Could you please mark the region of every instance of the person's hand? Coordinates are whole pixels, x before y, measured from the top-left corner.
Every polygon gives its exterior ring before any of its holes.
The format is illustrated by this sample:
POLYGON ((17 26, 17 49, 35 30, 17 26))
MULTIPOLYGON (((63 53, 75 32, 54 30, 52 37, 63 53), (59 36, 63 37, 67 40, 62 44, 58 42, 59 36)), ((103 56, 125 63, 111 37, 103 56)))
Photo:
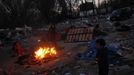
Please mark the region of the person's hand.
POLYGON ((96 65, 98 62, 99 61, 95 61, 96 65))
POLYGON ((93 65, 95 65, 99 62, 96 61, 92 61, 91 64, 93 65))

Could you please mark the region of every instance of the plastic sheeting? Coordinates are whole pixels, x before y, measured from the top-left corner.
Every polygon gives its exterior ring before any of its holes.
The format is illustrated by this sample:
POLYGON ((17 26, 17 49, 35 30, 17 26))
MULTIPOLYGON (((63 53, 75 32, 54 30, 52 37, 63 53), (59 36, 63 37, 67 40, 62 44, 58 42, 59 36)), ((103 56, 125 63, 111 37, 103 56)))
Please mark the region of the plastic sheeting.
MULTIPOLYGON (((90 40, 92 41, 88 42, 88 48, 84 53, 80 54, 78 54, 79 59, 82 60, 95 60, 96 58, 96 52, 97 54, 96 45, 96 40, 90 40)), ((120 48, 119 44, 115 43, 111 43, 113 44, 109 44, 105 46, 108 48, 108 58, 109 62, 114 64, 115 62, 116 64, 117 59, 114 58, 118 55, 117 52, 117 51, 121 49, 120 48), (112 60, 111 61, 111 59, 112 59, 112 60), (115 60, 114 61, 114 59, 115 59, 115 60)))

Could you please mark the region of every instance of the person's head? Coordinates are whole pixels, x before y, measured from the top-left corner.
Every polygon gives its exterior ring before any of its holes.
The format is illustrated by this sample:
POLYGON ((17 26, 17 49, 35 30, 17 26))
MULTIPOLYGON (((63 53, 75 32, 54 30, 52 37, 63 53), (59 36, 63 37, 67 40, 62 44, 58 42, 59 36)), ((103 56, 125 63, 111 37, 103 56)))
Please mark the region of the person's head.
POLYGON ((105 46, 106 44, 105 40, 103 39, 97 39, 96 42, 96 48, 101 48, 105 46))
POLYGON ((96 23, 95 28, 99 28, 100 26, 101 25, 97 24, 96 23))

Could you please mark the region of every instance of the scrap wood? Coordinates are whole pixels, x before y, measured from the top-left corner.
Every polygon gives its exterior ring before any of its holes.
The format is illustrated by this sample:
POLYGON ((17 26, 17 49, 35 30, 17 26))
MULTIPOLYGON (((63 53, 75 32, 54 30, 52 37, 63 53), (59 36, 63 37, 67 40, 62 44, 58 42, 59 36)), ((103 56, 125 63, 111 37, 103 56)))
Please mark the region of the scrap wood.
POLYGON ((121 47, 126 50, 130 50, 128 51, 133 50, 134 50, 133 48, 123 47, 125 46, 121 47))

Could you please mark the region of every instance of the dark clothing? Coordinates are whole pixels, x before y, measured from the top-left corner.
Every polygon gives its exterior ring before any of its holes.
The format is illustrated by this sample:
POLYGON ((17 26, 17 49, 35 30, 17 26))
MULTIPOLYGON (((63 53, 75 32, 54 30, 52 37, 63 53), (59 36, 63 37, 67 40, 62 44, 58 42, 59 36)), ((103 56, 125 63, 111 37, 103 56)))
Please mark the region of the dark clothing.
POLYGON ((101 31, 99 28, 94 28, 93 31, 93 38, 95 38, 100 35, 101 31))
POLYGON ((108 65, 109 67, 108 62, 108 52, 107 48, 100 48, 102 49, 97 49, 97 55, 96 55, 98 63, 99 69, 99 75, 108 75, 108 65))
POLYGON ((50 40, 48 41, 55 42, 55 39, 56 29, 54 25, 52 25, 49 29, 49 38, 50 40))
POLYGON ((49 37, 48 38, 50 42, 52 42, 53 45, 56 46, 56 29, 55 25, 51 25, 51 27, 49 29, 49 37))

